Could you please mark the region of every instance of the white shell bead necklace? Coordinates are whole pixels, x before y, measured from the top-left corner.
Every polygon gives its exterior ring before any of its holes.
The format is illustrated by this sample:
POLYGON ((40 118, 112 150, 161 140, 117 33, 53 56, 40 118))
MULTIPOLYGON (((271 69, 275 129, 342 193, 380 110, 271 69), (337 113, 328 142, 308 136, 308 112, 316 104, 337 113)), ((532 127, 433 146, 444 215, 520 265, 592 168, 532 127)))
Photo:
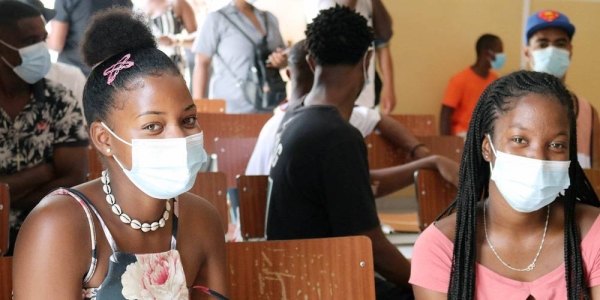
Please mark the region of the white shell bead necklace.
POLYGON ((111 206, 111 210, 115 215, 119 216, 120 220, 124 223, 130 225, 132 229, 140 230, 143 232, 155 231, 159 228, 164 227, 170 215, 171 207, 170 201, 165 201, 166 207, 162 217, 158 221, 150 223, 143 223, 135 219, 133 219, 128 215, 122 212, 120 205, 116 204, 115 198, 112 194, 112 191, 110 185, 110 179, 106 170, 103 170, 101 180, 103 184, 103 190, 106 195, 106 199, 107 203, 111 206))

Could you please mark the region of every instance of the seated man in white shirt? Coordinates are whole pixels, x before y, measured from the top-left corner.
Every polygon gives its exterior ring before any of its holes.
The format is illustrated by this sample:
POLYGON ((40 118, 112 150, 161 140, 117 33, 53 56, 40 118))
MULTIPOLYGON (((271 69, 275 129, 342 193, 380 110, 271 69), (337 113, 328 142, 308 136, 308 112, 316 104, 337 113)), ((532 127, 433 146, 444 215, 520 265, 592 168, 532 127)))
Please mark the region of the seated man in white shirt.
MULTIPOLYGON (((355 106, 349 122, 360 131, 363 136, 367 136, 375 129, 379 130, 381 134, 395 145, 402 148, 411 153, 413 161, 407 164, 388 168, 370 171, 375 197, 381 197, 413 184, 413 172, 420 169, 437 169, 445 179, 455 185, 458 183, 459 164, 447 158, 437 155, 430 155, 429 149, 418 141, 406 128, 389 116, 382 115, 375 110, 359 106, 355 106)), ((288 105, 296 103, 312 89, 314 76, 305 58, 307 53, 304 47, 304 41, 300 41, 293 46, 288 57, 288 75, 291 79, 292 87, 290 102, 283 103, 275 109, 274 115, 264 126, 261 131, 246 170, 246 175, 268 175, 271 167, 271 156, 273 152, 276 132, 282 120, 288 105)))

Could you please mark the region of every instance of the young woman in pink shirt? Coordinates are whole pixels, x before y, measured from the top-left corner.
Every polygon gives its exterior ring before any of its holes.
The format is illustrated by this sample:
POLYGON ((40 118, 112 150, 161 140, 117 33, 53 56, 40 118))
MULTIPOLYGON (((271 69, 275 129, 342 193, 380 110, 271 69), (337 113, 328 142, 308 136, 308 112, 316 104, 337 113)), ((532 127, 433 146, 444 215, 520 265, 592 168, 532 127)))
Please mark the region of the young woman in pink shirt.
POLYGON ((558 79, 551 75, 527 71, 519 71, 497 80, 488 87, 479 100, 470 124, 460 170, 458 196, 443 218, 425 230, 415 245, 410 282, 418 299, 600 299, 600 223, 598 219, 600 202, 577 160, 577 142, 574 110, 570 93, 558 79))

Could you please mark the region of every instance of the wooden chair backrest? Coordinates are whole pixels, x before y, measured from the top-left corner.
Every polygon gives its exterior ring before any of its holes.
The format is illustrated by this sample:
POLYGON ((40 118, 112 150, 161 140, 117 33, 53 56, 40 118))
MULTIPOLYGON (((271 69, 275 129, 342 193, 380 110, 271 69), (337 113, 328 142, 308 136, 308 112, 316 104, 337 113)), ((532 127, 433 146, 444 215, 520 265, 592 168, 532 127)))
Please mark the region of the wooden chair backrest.
POLYGON ((0 256, 3 256, 8 251, 9 245, 10 226, 9 222, 10 212, 10 201, 9 186, 4 183, 0 183, 0 256))
POLYGON ((194 185, 190 191, 190 192, 203 198, 212 204, 216 209, 220 216, 226 233, 228 227, 228 220, 227 191, 226 178, 224 173, 220 172, 199 172, 197 175, 194 185))
MULTIPOLYGON (((368 154, 369 165, 371 169, 377 169, 395 166, 407 163, 411 161, 410 153, 402 149, 397 147, 375 132, 365 138, 368 154)), ((464 142, 463 138, 455 136, 423 136, 418 138, 421 143, 425 144, 430 149, 431 153, 445 156, 460 163, 464 142)))
POLYGON ((204 113, 225 114, 226 112, 226 100, 224 99, 193 99, 194 103, 196 107, 198 113, 204 113))
POLYGON ((592 185, 597 195, 600 197, 600 170, 596 169, 584 169, 585 174, 589 181, 592 185))
POLYGON ((423 169, 415 172, 415 181, 418 209, 418 219, 419 229, 422 231, 433 222, 434 222, 438 215, 448 207, 456 197, 457 193, 457 188, 445 180, 438 171, 434 170, 423 169))
POLYGON ((268 191, 269 187, 269 181, 268 176, 264 175, 251 176, 243 175, 237 178, 238 195, 239 203, 239 218, 241 234, 245 240, 253 238, 263 238, 265 235, 266 216, 268 191))
POLYGON ((257 138, 263 126, 272 116, 272 114, 220 114, 198 113, 197 115, 199 124, 204 133, 204 146, 208 154, 214 153, 214 144, 216 138, 241 138, 252 137, 257 138))
POLYGON ((227 187, 236 187, 236 176, 245 174, 245 171, 257 141, 257 138, 220 138, 215 141, 215 151, 217 154, 217 169, 225 174, 227 179, 227 187))
POLYGON ((7 300, 12 299, 12 257, 0 257, 0 299, 7 300))
POLYGON ((370 239, 364 236, 346 237, 302 240, 227 243, 227 255, 230 286, 230 299, 250 299, 259 300, 276 299, 299 300, 311 299, 330 300, 336 299, 354 300, 375 300, 374 277, 374 272, 371 243, 370 239))
POLYGON ((101 177, 102 172, 104 168, 100 155, 97 150, 93 147, 89 147, 89 164, 88 181, 91 180, 96 179, 101 177))
POLYGON ((433 115, 407 115, 403 114, 401 115, 389 115, 394 119, 404 126, 411 133, 416 136, 432 136, 436 135, 435 116, 433 115))

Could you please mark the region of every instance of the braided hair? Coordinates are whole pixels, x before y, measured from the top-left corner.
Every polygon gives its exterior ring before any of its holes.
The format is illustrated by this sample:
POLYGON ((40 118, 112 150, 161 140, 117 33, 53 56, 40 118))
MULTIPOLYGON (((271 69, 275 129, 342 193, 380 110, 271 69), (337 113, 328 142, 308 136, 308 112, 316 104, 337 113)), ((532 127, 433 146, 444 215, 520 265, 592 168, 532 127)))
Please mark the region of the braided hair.
POLYGON ((89 26, 85 32, 81 47, 84 62, 93 68, 87 80, 84 88, 83 101, 84 110, 87 123, 91 124, 95 121, 106 120, 109 115, 109 111, 114 108, 119 109, 123 107, 122 103, 118 104, 114 103, 115 94, 121 91, 128 91, 138 88, 140 83, 137 79, 146 76, 158 76, 167 75, 182 76, 178 68, 170 58, 157 48, 155 39, 144 16, 136 13, 132 14, 131 9, 115 7, 98 13, 93 16, 89 26), (134 66, 122 70, 114 77, 114 81, 107 82, 105 71, 125 57, 130 54, 130 60, 134 62, 134 66))
POLYGON ((477 203, 488 195, 490 172, 489 164, 483 159, 481 144, 487 134, 493 136, 495 120, 515 107, 514 103, 526 95, 533 93, 547 96, 565 107, 570 127, 569 157, 571 162, 569 169, 570 187, 566 190, 564 198, 564 253, 566 286, 569 299, 591 299, 586 285, 580 247, 581 237, 576 223, 575 208, 576 200, 596 207, 600 206, 600 202, 577 160, 576 120, 572 96, 559 79, 549 74, 529 71, 518 71, 497 80, 487 87, 481 96, 473 113, 466 140, 459 173, 459 187, 456 199, 438 218, 445 216, 456 210, 456 223, 452 265, 447 299, 473 299, 475 294, 475 269, 476 257, 477 203))

